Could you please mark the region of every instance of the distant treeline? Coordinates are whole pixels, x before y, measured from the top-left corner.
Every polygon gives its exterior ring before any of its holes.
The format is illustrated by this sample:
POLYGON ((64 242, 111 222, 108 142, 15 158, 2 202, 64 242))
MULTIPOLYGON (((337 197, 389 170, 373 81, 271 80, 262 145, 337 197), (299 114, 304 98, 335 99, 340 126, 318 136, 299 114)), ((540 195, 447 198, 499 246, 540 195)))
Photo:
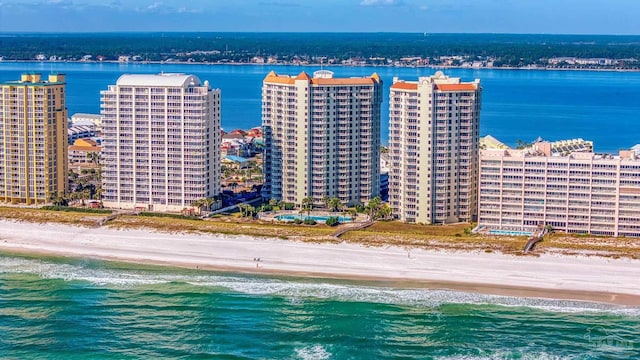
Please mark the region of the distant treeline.
POLYGON ((536 64, 547 59, 562 57, 624 59, 640 59, 640 36, 586 35, 529 35, 507 34, 424 34, 394 33, 104 33, 82 34, 20 34, 6 33, 0 35, 0 56, 7 60, 32 60, 41 54, 47 57, 55 56, 61 60, 78 60, 87 55, 92 55, 91 61, 101 56, 106 60, 117 60, 119 56, 140 56, 139 60, 162 61, 169 59, 203 62, 250 62, 254 56, 276 56, 279 61, 289 61, 294 58, 313 62, 321 57, 340 60, 358 58, 369 62, 376 58, 395 60, 405 57, 415 57, 437 59, 443 56, 462 56, 468 59, 492 59, 498 64, 521 65, 536 64))

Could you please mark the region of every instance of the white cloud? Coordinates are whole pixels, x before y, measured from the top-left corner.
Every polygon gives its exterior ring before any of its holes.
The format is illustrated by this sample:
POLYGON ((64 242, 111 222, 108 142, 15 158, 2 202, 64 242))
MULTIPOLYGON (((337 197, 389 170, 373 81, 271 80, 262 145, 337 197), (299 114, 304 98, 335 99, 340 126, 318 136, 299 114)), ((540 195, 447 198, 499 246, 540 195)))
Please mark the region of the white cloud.
POLYGON ((362 0, 360 4, 364 6, 387 5, 396 5, 400 3, 398 0, 362 0))
POLYGON ((203 8, 192 8, 192 9, 184 7, 181 7, 177 9, 178 14, 179 13, 189 13, 194 14, 201 13, 205 12, 203 8))
POLYGON ((154 10, 160 8, 162 6, 162 2, 155 2, 147 6, 147 9, 150 10, 154 10))

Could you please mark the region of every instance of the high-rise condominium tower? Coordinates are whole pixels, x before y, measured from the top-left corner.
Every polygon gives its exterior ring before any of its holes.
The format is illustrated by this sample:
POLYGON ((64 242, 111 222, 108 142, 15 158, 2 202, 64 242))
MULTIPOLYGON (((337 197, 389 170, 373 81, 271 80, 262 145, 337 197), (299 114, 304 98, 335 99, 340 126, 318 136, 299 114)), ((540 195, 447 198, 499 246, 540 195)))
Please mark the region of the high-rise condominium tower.
POLYGON ((315 203, 321 203, 323 197, 338 197, 342 203, 352 205, 366 202, 379 195, 379 167, 381 80, 377 74, 361 78, 334 78, 332 72, 325 70, 315 71, 313 78, 304 72, 296 76, 278 75, 272 71, 264 78, 262 93, 262 119, 265 142, 263 197, 299 204, 305 197, 313 197, 315 203))
POLYGON ((389 148, 391 161, 390 172, 389 198, 394 215, 405 222, 418 223, 438 223, 464 221, 473 221, 477 211, 478 151, 479 139, 479 118, 481 98, 481 88, 479 80, 463 84, 459 78, 446 77, 441 71, 432 76, 419 78, 417 82, 407 82, 396 79, 390 89, 390 109, 389 148))
POLYGON ((158 211, 179 211, 190 206, 193 201, 218 195, 220 191, 220 90, 210 88, 208 81, 202 83, 196 76, 181 74, 161 74, 157 75, 123 75, 102 94, 102 107, 104 140, 103 145, 104 166, 103 171, 103 201, 105 206, 120 208, 141 208, 158 211))
POLYGON ((0 201, 16 203, 37 204, 48 202, 54 197, 63 195, 68 188, 67 175, 67 110, 65 100, 65 76, 61 74, 50 74, 47 80, 43 80, 40 74, 23 74, 20 80, 0 83, 0 201))

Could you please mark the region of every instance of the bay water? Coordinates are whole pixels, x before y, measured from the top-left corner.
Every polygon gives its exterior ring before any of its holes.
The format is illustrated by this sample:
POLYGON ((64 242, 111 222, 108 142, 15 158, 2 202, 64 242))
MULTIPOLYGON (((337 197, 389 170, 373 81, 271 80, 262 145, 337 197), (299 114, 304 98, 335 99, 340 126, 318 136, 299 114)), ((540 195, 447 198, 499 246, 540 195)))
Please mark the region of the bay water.
MULTIPOLYGON (((514 147, 518 140, 529 142, 541 137, 546 140, 557 140, 580 137, 595 142, 595 151, 613 153, 640 143, 640 72, 568 71, 481 69, 445 69, 443 73, 469 81, 479 77, 483 87, 483 94, 480 127, 481 136, 490 134, 514 147)), ((261 85, 266 74, 273 69, 278 73, 295 75, 302 71, 312 72, 320 68, 313 66, 242 65, 101 63, 29 62, 0 62, 0 81, 17 80, 22 72, 35 71, 44 73, 58 72, 67 74, 67 102, 70 116, 75 113, 100 113, 100 91, 115 83, 120 75, 127 73, 149 73, 172 72, 196 74, 201 80, 209 80, 212 86, 222 90, 222 125, 225 130, 246 129, 261 125, 261 85)), ((416 80, 420 76, 433 75, 437 69, 427 68, 325 66, 339 77, 367 76, 377 72, 383 80, 382 129, 381 140, 384 145, 388 140, 388 88, 395 77, 406 80, 416 80)))

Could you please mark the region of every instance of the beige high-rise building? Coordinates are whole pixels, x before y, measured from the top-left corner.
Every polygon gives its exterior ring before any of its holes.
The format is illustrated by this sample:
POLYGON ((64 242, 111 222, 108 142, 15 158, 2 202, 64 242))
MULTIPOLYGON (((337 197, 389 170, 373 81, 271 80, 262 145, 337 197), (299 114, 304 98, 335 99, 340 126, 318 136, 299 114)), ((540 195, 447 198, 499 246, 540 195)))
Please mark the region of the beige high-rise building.
POLYGON ((0 201, 15 203, 38 204, 49 202, 55 197, 64 195, 68 188, 67 173, 67 111, 65 99, 65 74, 51 74, 45 81, 40 74, 22 74, 20 81, 0 82, 0 201))
POLYGON ((587 233, 606 236, 640 236, 640 159, 634 151, 621 151, 619 155, 596 154, 589 150, 583 152, 555 151, 550 142, 538 142, 530 148, 521 150, 509 149, 488 149, 480 151, 480 181, 478 229, 499 233, 508 233, 514 231, 531 233, 548 225, 557 230, 572 233, 587 233))
POLYGON ((417 81, 405 81, 395 78, 390 90, 389 151, 390 158, 389 201, 395 216, 401 220, 410 223, 443 223, 474 220, 476 214, 478 162, 479 120, 482 88, 478 79, 472 82, 461 82, 460 78, 447 77, 441 71, 431 77, 420 77, 417 81))
POLYGON ((371 199, 380 195, 379 182, 380 114, 382 83, 377 73, 369 77, 353 78, 334 78, 332 72, 325 70, 315 71, 312 78, 305 71, 296 76, 281 75, 271 72, 264 79, 262 93, 262 113, 263 135, 265 142, 263 197, 298 204, 306 197, 312 197, 318 205, 324 196, 339 198, 342 203, 350 205, 367 203, 371 199))
POLYGON ((220 89, 210 89, 208 81, 202 83, 196 76, 183 74, 165 74, 154 75, 123 75, 107 91, 102 91, 103 162, 103 201, 105 206, 117 208, 134 208, 157 211, 180 211, 191 206, 193 201, 220 195, 220 89))

